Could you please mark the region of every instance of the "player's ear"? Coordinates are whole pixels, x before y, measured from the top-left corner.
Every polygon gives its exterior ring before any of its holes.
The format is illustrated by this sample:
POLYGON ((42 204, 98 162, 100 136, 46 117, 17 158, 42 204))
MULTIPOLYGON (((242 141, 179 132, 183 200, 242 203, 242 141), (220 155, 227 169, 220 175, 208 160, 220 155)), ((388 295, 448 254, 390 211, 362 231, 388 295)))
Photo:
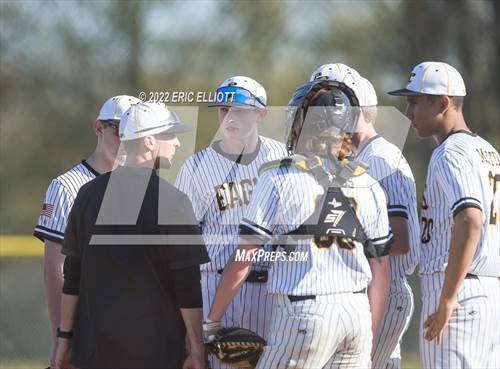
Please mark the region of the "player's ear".
POLYGON ((155 136, 147 136, 143 138, 143 142, 146 147, 149 151, 153 151, 156 145, 156 139, 153 137, 155 136))
POLYGON ((259 123, 260 123, 264 120, 267 115, 268 111, 267 112, 267 108, 263 108, 265 109, 260 109, 258 110, 259 116, 259 123))
POLYGON ((96 120, 93 125, 93 129, 95 133, 98 137, 102 136, 103 132, 102 133, 103 127, 103 125, 101 121, 100 120, 96 120))
POLYGON ((444 95, 442 97, 441 95, 439 100, 440 106, 440 112, 443 114, 445 114, 451 106, 451 100, 448 96, 444 95))

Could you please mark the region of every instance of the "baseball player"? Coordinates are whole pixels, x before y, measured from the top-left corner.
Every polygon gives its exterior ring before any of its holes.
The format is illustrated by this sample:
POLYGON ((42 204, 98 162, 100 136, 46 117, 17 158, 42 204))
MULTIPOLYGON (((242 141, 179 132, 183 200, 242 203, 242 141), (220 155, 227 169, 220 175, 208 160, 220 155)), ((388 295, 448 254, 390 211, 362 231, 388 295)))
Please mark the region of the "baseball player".
POLYGON ((352 68, 342 64, 327 64, 319 67, 312 75, 311 80, 324 79, 343 82, 348 86, 352 88, 358 98, 361 108, 361 112, 353 139, 353 149, 356 159, 368 165, 368 173, 382 185, 388 196, 388 210, 389 222, 395 238, 390 252, 391 281, 389 298, 386 305, 382 321, 378 330, 374 335, 372 354, 372 368, 401 368, 400 342, 403 334, 408 327, 413 310, 413 294, 405 276, 412 274, 418 261, 419 255, 419 226, 416 207, 416 189, 415 182, 411 169, 398 147, 377 134, 374 125, 377 113, 377 95, 371 83, 352 68))
MULTIPOLYGON (((258 134, 259 126, 265 117, 267 99, 266 90, 256 81, 246 76, 235 76, 225 80, 217 90, 216 94, 220 97, 212 106, 217 107, 222 139, 190 157, 182 167, 176 181, 176 186, 188 195, 192 202, 197 219, 200 221, 211 261, 201 266, 204 308, 204 318, 208 315, 222 272, 237 243, 238 227, 244 211, 248 205, 258 177, 258 170, 263 163, 285 157, 286 151, 283 144, 258 134)), ((241 291, 222 318, 225 325, 244 327, 252 330, 265 337, 269 323, 265 318, 271 310, 270 300, 267 295, 266 285, 270 263, 261 262, 255 265, 247 278, 241 291)), ((211 358, 214 369, 225 366, 216 359, 211 358)))
POLYGON ((40 239, 45 244, 44 259, 44 285, 52 331, 54 339, 59 322, 61 294, 63 280, 62 269, 64 257, 61 253, 61 246, 64 239, 64 234, 68 219, 69 213, 80 187, 100 174, 110 171, 115 164, 119 147, 118 127, 122 113, 132 105, 141 101, 133 96, 120 95, 108 99, 103 105, 93 126, 94 131, 97 137, 97 144, 93 153, 86 159, 65 173, 59 176, 52 181, 46 193, 41 213, 34 229, 34 236, 40 239))
MULTIPOLYGON (((385 193, 379 184, 365 172, 364 167, 348 160, 349 144, 343 132, 352 132, 358 110, 349 108, 358 104, 354 93, 342 83, 321 80, 311 82, 298 88, 289 104, 287 147, 294 155, 285 160, 268 164, 264 167, 250 204, 240 226, 240 245, 226 267, 204 329, 207 334, 215 327, 250 269, 251 260, 236 261, 236 255, 243 253, 255 254, 261 245, 270 240, 288 255, 294 252, 303 252, 309 257, 297 262, 281 258, 273 264, 268 288, 274 300, 270 331, 264 352, 256 368, 313 368, 368 367, 372 338, 371 327, 379 322, 372 322, 369 301, 366 290, 372 279, 389 279, 388 251, 392 238, 388 223, 385 193)), ((383 297, 389 291, 378 291, 383 297)), ((381 282, 373 280, 375 286, 381 282)))
POLYGON ((495 148, 468 128, 462 113, 463 98, 466 94, 465 84, 460 74, 454 67, 442 62, 423 62, 414 67, 406 88, 390 92, 393 96, 407 96, 406 114, 420 137, 434 137, 439 144, 433 152, 429 165, 422 207, 421 238, 421 282, 423 303, 421 321, 421 357, 424 368, 500 368, 499 334, 500 268, 500 225, 499 221, 500 199, 497 191, 500 179, 500 156, 495 148))

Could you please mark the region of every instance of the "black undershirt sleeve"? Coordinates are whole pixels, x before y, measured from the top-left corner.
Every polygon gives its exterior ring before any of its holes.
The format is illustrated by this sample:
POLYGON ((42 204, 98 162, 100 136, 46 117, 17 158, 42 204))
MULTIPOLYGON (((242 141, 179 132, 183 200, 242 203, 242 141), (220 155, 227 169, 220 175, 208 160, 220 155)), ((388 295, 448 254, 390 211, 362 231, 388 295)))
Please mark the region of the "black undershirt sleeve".
POLYGON ((65 259, 63 269, 64 279, 63 290, 63 294, 72 295, 79 295, 80 282, 81 268, 81 258, 74 256, 66 256, 65 259))
POLYGON ((176 298, 180 308, 202 308, 201 280, 199 266, 197 265, 171 271, 176 298))

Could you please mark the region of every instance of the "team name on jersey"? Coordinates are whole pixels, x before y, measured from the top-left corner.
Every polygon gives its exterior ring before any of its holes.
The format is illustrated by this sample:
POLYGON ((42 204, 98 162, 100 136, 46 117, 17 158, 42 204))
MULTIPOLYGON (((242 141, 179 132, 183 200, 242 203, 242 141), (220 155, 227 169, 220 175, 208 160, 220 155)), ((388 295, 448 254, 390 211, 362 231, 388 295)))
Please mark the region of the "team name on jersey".
POLYGON ((224 211, 230 209, 232 209, 236 206, 246 206, 249 204, 252 193, 255 186, 257 182, 257 178, 255 177, 251 179, 244 179, 239 182, 227 182, 220 185, 215 186, 215 191, 218 207, 220 211, 224 211))
POLYGON ((476 149, 476 151, 479 155, 483 163, 487 163, 493 166, 500 166, 500 156, 495 151, 491 151, 480 149, 476 149))

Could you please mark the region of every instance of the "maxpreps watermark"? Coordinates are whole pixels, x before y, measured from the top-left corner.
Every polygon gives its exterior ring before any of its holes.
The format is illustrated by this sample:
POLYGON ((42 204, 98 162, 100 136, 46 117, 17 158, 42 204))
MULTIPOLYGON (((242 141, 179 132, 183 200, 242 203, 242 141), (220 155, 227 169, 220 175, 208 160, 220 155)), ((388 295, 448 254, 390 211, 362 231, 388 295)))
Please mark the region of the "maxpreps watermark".
POLYGON ((308 261, 308 257, 309 253, 305 251, 292 251, 288 252, 280 251, 271 251, 260 249, 256 252, 248 252, 247 250, 238 248, 236 249, 235 262, 273 262, 277 261, 288 262, 303 262, 308 261))

